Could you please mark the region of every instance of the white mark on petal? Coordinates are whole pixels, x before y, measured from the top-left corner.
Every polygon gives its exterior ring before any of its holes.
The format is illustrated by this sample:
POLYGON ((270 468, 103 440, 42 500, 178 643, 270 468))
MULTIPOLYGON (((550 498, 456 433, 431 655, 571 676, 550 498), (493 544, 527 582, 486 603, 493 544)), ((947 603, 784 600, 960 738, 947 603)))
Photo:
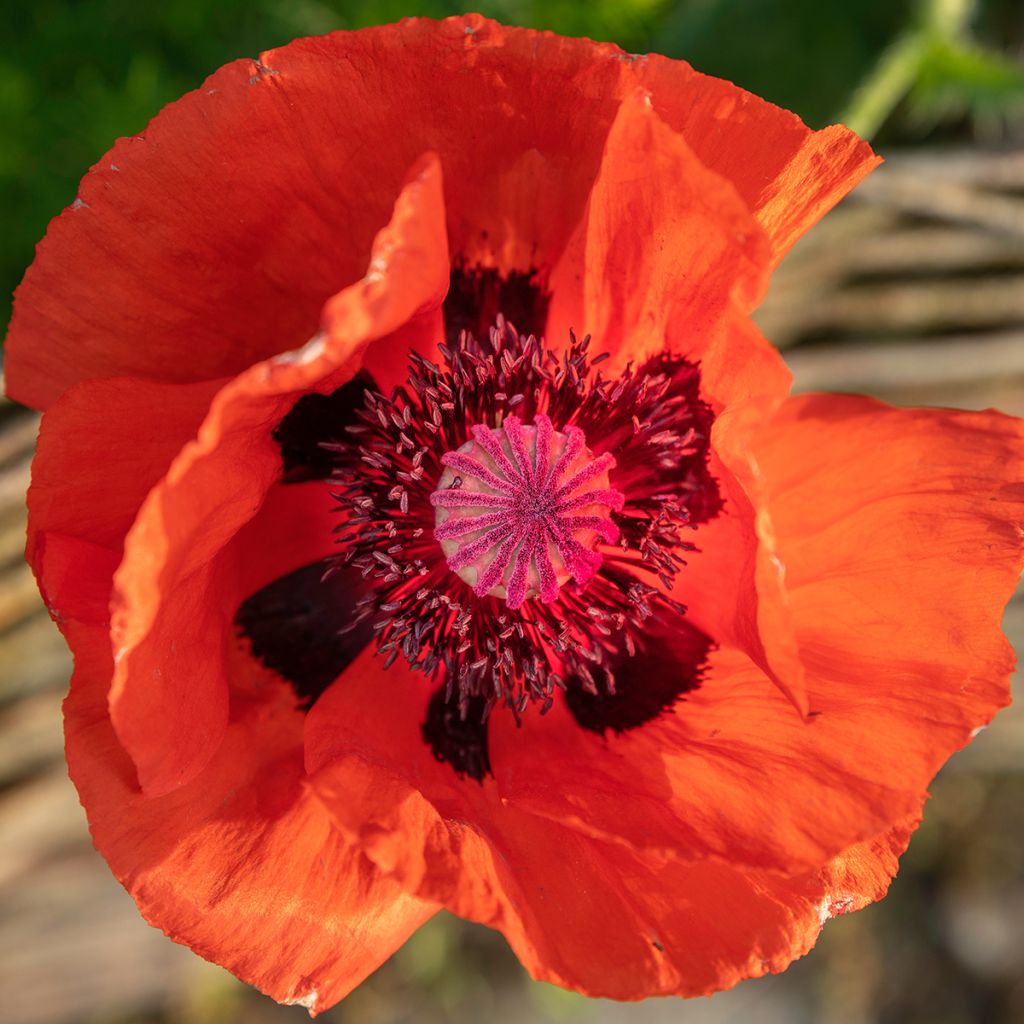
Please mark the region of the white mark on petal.
POLYGON ((315 1008, 318 997, 318 991, 314 989, 302 996, 285 1001, 282 1005, 297 1005, 311 1011, 315 1008))
POLYGON ((819 921, 822 926, 832 918, 848 912, 854 904, 854 897, 849 895, 836 895, 824 898, 818 908, 819 921))
POLYGON ((368 284, 373 283, 383 278, 388 265, 386 258, 378 255, 372 258, 367 271, 364 277, 364 283, 368 284))
POLYGON ((274 362, 279 365, 306 365, 313 362, 322 355, 326 345, 326 335, 320 332, 304 345, 299 348, 282 353, 274 358, 274 362))

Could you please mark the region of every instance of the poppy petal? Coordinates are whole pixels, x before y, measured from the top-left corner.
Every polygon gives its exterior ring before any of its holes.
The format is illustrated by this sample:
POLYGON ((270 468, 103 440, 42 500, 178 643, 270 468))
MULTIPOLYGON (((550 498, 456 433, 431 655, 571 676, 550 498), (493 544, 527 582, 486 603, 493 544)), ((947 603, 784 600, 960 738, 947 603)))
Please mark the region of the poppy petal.
POLYGON ((656 111, 670 127, 684 138, 707 167, 731 182, 769 237, 774 267, 798 239, 881 162, 867 143, 841 124, 812 132, 797 116, 723 80, 700 74, 682 62, 651 54, 633 61, 635 77, 650 91, 656 111))
MULTIPOLYGON (((578 677, 572 676, 567 681, 563 701, 577 726, 602 736, 617 735, 642 727, 674 709, 677 704, 702 684, 713 642, 686 619, 666 623, 663 629, 651 628, 634 655, 613 666, 611 687, 608 672, 590 670, 595 684, 586 688, 578 677)), ((499 730, 499 735, 507 739, 507 730, 499 730)))
MULTIPOLYGON (((478 784, 460 782, 448 766, 436 762, 417 732, 430 695, 424 681, 397 665, 386 672, 368 651, 324 696, 306 720, 306 760, 312 786, 345 836, 360 844, 378 868, 422 898, 440 902, 459 915, 500 929, 533 976, 594 995, 628 999, 657 994, 703 995, 751 976, 781 970, 813 944, 825 919, 883 896, 920 808, 920 797, 901 821, 810 870, 790 874, 740 866, 716 857, 655 856, 615 837, 596 839, 571 820, 560 822, 526 813, 516 796, 505 795, 500 778, 478 784)), ((571 752, 549 759, 552 743, 533 749, 534 729, 518 734, 535 774, 550 774, 552 785, 572 786, 579 781, 560 774, 571 752)), ((628 812, 625 789, 635 785, 618 763, 616 811, 627 810, 627 828, 653 808, 653 803, 628 812)), ((784 709, 785 702, 774 690, 758 689, 784 709)), ((756 813, 763 819, 764 797, 756 813)), ((795 729, 800 720, 786 714, 795 729)), ((600 771, 600 760, 586 762, 600 771)))
POLYGON ((279 444, 284 465, 284 480, 289 483, 326 479, 334 471, 335 455, 323 445, 343 443, 351 438, 348 428, 357 423, 357 411, 362 408, 364 389, 377 390, 377 384, 367 372, 360 372, 339 388, 327 394, 309 393, 300 399, 273 432, 274 439, 279 444))
POLYGON ((585 214, 553 275, 549 333, 554 339, 566 338, 571 327, 594 336, 598 349, 612 353, 612 373, 631 361, 641 363, 666 347, 694 361, 722 329, 725 313, 734 303, 746 312, 756 304, 767 282, 768 243, 753 217, 730 183, 700 163, 681 136, 663 123, 646 94, 639 92, 623 100, 610 129, 585 214))
POLYGON ((724 489, 732 494, 725 515, 704 530, 696 553, 680 579, 682 600, 705 608, 702 614, 709 618, 701 627, 718 639, 740 645, 803 714, 808 710, 803 666, 798 652, 773 536, 761 512, 764 503, 762 475, 752 453, 769 417, 788 393, 791 377, 776 349, 767 342, 751 319, 735 314, 729 318, 725 332, 703 355, 702 365, 711 401, 722 404, 712 428, 712 450, 729 472, 723 475, 724 489), (715 584, 722 579, 734 579, 738 584, 732 612, 724 606, 712 620, 712 607, 720 602, 723 589, 715 584))
POLYGON ((865 744, 902 746, 901 785, 922 789, 946 757, 1009 700, 1008 680, 1015 659, 1001 628, 1002 613, 1018 582, 1024 557, 1024 422, 998 413, 894 408, 857 396, 807 395, 788 400, 766 432, 756 455, 767 488, 767 513, 785 575, 786 593, 814 698, 821 704, 857 693, 865 719, 865 744))
POLYGON ((437 908, 410 895, 375 869, 359 849, 344 841, 304 784, 300 743, 302 718, 283 690, 263 689, 263 700, 238 704, 219 750, 203 775, 169 795, 149 799, 138 792, 134 768, 112 729, 107 710, 106 688, 113 669, 106 629, 72 622, 66 632, 76 655, 75 673, 65 708, 69 770, 88 813, 93 841, 146 918, 174 939, 213 959, 280 1002, 299 1003, 313 1011, 323 1010, 344 996, 395 951, 437 908))
POLYGON ((624 102, 607 138, 604 156, 585 216, 553 280, 554 303, 549 323, 556 334, 575 325, 595 334, 598 348, 614 352, 620 365, 668 348, 701 365, 701 396, 719 415, 712 432, 713 449, 724 465, 716 472, 726 496, 728 518, 717 529, 698 531, 697 543, 708 555, 693 557, 706 572, 681 579, 681 599, 702 611, 699 626, 718 640, 741 643, 801 712, 807 710, 802 675, 768 537, 757 543, 757 476, 748 451, 764 419, 787 394, 791 377, 780 357, 743 314, 755 304, 766 281, 768 251, 763 234, 730 183, 701 165, 681 137, 663 123, 645 95, 635 95, 624 102), (734 581, 734 588, 708 587, 707 573, 734 581), (726 606, 711 608, 717 593, 726 606))
MULTIPOLYGON (((813 946, 826 919, 842 909, 854 909, 883 895, 906 837, 898 831, 851 851, 821 871, 791 878, 767 872, 748 871, 720 862, 651 862, 620 845, 594 842, 569 829, 505 807, 489 826, 486 860, 478 837, 463 843, 473 873, 486 875, 498 899, 498 914, 486 922, 501 930, 531 976, 598 997, 632 999, 658 995, 702 996, 729 987, 744 979, 781 971, 813 946)), ((453 901, 459 913, 474 917, 475 904, 456 895, 453 901)))
POLYGON ((122 139, 85 175, 74 203, 54 219, 17 294, 8 346, 11 395, 18 400, 43 409, 76 380, 127 375, 180 382, 233 376, 259 360, 298 346, 313 334, 324 299, 358 277, 374 230, 373 214, 319 177, 306 146, 295 143, 288 131, 290 88, 271 78, 258 61, 238 60, 218 70, 196 91, 169 105, 136 137, 122 139), (137 343, 142 324, 147 343, 137 343))
POLYGON ((687 607, 687 616, 694 625, 720 644, 741 649, 764 671, 766 678, 782 692, 800 714, 806 714, 808 707, 804 668, 796 644, 794 628, 777 567, 772 538, 763 527, 759 509, 734 473, 716 457, 710 464, 726 505, 723 513, 699 527, 693 538, 698 550, 686 555, 686 565, 676 579, 673 596, 687 607), (723 580, 731 581, 728 587, 721 586, 723 580))
POLYGON ((258 511, 282 471, 281 453, 271 434, 302 394, 311 391, 330 392, 355 375, 367 345, 377 339, 396 346, 405 332, 420 332, 424 321, 435 325, 448 280, 448 261, 439 165, 433 156, 418 163, 398 200, 392 221, 378 236, 367 277, 329 302, 324 312, 324 334, 302 349, 251 368, 217 394, 196 439, 175 460, 163 481, 150 492, 126 539, 124 558, 116 574, 112 624, 116 669, 111 689, 111 715, 119 737, 137 765, 141 786, 150 796, 165 793, 196 775, 215 751, 227 724, 228 692, 222 651, 233 631, 232 617, 242 598, 231 540, 258 511))
POLYGON ((17 295, 7 347, 7 382, 13 398, 42 409, 76 381, 104 376, 136 376, 179 382, 231 376, 311 337, 324 301, 361 276, 370 246, 409 165, 424 151, 437 150, 445 167, 452 248, 465 264, 512 274, 550 273, 580 218, 617 108, 639 88, 651 94, 655 111, 713 173, 730 182, 771 238, 775 259, 877 162, 866 145, 840 126, 812 133, 795 116, 675 60, 625 55, 618 47, 501 26, 473 14, 437 22, 422 19, 308 39, 226 66, 154 118, 142 135, 118 141, 85 177, 75 201, 53 222, 17 295), (140 323, 146 326, 146 345, 137 344, 140 323))
MULTIPOLYGON (((899 769, 903 752, 898 745, 875 752, 859 732, 878 723, 831 704, 815 703, 820 713, 805 721, 767 681, 762 671, 736 650, 712 652, 700 681, 672 710, 623 735, 600 736, 584 729, 557 703, 544 718, 524 716, 520 727, 497 715, 490 721, 490 755, 501 796, 511 804, 605 842, 619 843, 650 855, 689 861, 713 859, 784 874, 814 869, 853 844, 879 834, 920 806, 924 787, 905 787, 899 769)), ((916 729, 926 732, 930 725, 922 720, 916 729)))
POLYGON ((29 521, 26 555, 36 574, 44 599, 58 623, 67 618, 107 621, 110 577, 120 558, 123 539, 148 491, 160 480, 176 454, 194 434, 221 382, 205 382, 193 385, 169 385, 140 380, 112 379, 82 382, 65 393, 42 417, 28 498, 29 521), (88 476, 80 473, 83 464, 91 467, 88 476))
POLYGON ((15 399, 42 409, 77 380, 127 374, 179 382, 236 375, 254 363, 300 345, 315 332, 322 303, 362 275, 375 231, 385 219, 409 165, 424 151, 438 150, 446 170, 453 246, 471 263, 528 271, 560 250, 579 214, 625 70, 617 48, 513 29, 473 16, 438 22, 422 19, 297 41, 252 60, 235 60, 155 117, 141 136, 120 140, 84 178, 76 201, 54 220, 18 293, 7 350, 8 387, 15 399), (476 135, 476 145, 465 145, 467 124, 476 135), (138 345, 139 324, 146 327, 146 345, 138 345), (527 115, 520 100, 537 95, 527 115))
POLYGON ((341 570, 328 558, 305 565, 290 571, 253 593, 242 602, 235 617, 236 626, 249 643, 251 654, 290 683, 305 706, 309 707, 375 637, 371 622, 364 620, 357 622, 358 599, 365 594, 366 584, 357 570, 341 570))

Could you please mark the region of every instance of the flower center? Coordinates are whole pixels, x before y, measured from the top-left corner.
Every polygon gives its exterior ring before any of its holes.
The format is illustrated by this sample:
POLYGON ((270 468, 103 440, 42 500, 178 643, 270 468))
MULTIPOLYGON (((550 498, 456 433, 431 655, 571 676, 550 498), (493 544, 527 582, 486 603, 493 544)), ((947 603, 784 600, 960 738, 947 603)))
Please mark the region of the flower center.
MULTIPOLYGON (((441 686, 441 707, 432 722, 446 736, 447 706, 482 722, 499 702, 519 715, 531 701, 548 711, 560 689, 611 698, 617 693, 616 672, 652 644, 652 630, 686 612, 670 593, 693 545, 690 531, 717 515, 722 503, 707 462, 713 411, 699 398, 700 369, 680 357, 660 356, 607 378, 598 367, 606 355, 590 356, 590 339, 571 337, 557 356, 541 338, 519 334, 501 315, 484 340, 464 331, 440 345, 441 365, 413 351, 406 381, 383 393, 364 375, 329 395, 305 395, 277 429, 289 479, 301 480, 329 462, 329 491, 342 517, 335 530, 340 550, 318 577, 323 595, 334 579, 348 609, 326 637, 339 648, 374 641, 388 668, 399 656, 441 686)), ((278 647, 296 649, 291 624, 278 647)), ((247 609, 248 621, 256 621, 259 607, 247 609)))
POLYGON ((479 425, 471 427, 472 440, 441 457, 443 471, 429 500, 435 509, 435 537, 440 543, 450 569, 471 586, 478 597, 490 595, 503 598, 512 610, 534 595, 551 604, 570 577, 581 585, 595 576, 603 557, 593 549, 600 539, 612 544, 620 535, 607 510, 621 511, 624 494, 610 487, 608 473, 616 461, 608 452, 596 458, 587 447, 582 430, 570 425, 564 433, 555 430, 548 415, 538 414, 533 425, 524 425, 516 415, 506 416, 500 429, 479 425))

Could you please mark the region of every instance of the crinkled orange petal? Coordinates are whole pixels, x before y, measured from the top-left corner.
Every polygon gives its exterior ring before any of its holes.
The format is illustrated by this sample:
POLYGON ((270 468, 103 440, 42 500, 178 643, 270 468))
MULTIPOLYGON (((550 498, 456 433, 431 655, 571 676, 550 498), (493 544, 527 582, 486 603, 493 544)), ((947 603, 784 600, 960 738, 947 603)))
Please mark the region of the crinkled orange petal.
MULTIPOLYGON (((301 717, 289 692, 274 686, 248 687, 248 699, 235 696, 235 713, 208 775, 170 796, 152 799, 139 794, 135 769, 111 728, 106 694, 113 671, 109 635, 110 592, 124 537, 147 493, 200 424, 219 382, 172 386, 139 380, 102 380, 77 384, 44 415, 30 494, 30 556, 51 609, 75 654, 76 672, 65 708, 69 767, 88 813, 94 841, 147 917, 175 939, 216 960, 277 999, 321 1009, 338 1000, 390 955, 435 910, 380 876, 358 849, 344 843, 302 786, 301 717), (68 500, 67 486, 85 460, 91 465, 86 504, 68 500), (269 703, 253 703, 252 692, 262 693, 269 703)), ((239 589, 261 585, 291 560, 305 561, 314 537, 321 550, 331 542, 319 485, 289 485, 286 501, 275 484, 260 511, 270 516, 259 539, 245 526, 232 550, 239 589)))
POLYGON ((271 431, 304 392, 334 390, 354 375, 368 343, 420 327, 418 320, 434 321, 449 280, 440 169, 435 157, 418 164, 397 202, 391 223, 378 237, 367 276, 326 305, 323 334, 299 350, 251 368, 217 394, 196 439, 175 460, 165 478, 150 492, 126 539, 124 557, 116 575, 112 625, 116 669, 110 695, 112 719, 118 735, 136 765, 143 790, 151 796, 165 793, 194 777, 213 755, 228 723, 228 691, 222 652, 233 632, 232 617, 240 599, 229 546, 236 534, 258 511, 281 471, 281 457, 271 431))
MULTIPOLYGON (((780 970, 809 949, 827 917, 860 907, 884 894, 921 803, 908 807, 908 817, 810 869, 783 873, 737 865, 715 857, 689 859, 641 849, 616 836, 593 837, 572 820, 557 821, 532 815, 503 790, 502 764, 495 764, 498 780, 458 781, 449 766, 436 761, 418 734, 430 690, 421 678, 396 664, 384 673, 381 660, 368 651, 323 696, 306 720, 306 759, 311 785, 345 836, 360 845, 380 870, 423 899, 440 902, 459 915, 500 929, 532 975, 593 995, 629 999, 660 994, 703 995, 749 977, 780 970)), ((581 780, 561 774, 577 748, 552 756, 551 744, 534 748, 531 771, 569 788, 581 780)), ((645 803, 628 809, 626 775, 618 777, 624 831, 656 809, 645 803)), ((601 760, 580 765, 597 773, 595 783, 633 766, 605 752, 608 774, 601 775, 601 760)), ((771 688, 760 687, 757 695, 785 708, 784 700, 771 688)), ((685 854, 686 826, 679 825, 676 851, 685 854)), ((525 749, 538 734, 529 726, 521 737, 525 749)), ((788 712, 785 722, 800 729, 800 720, 788 712)), ((755 776, 750 769, 734 786, 755 776)))
POLYGON ((86 382, 68 391, 42 418, 29 495, 30 511, 28 557, 33 562, 41 533, 55 532, 118 550, 146 492, 159 481, 176 454, 197 429, 222 381, 177 386, 132 379, 108 379, 86 382), (74 480, 74 501, 69 500, 69 483, 74 480))
POLYGON ((1001 628, 1002 613, 1019 579, 1024 555, 1024 422, 995 412, 971 413, 929 409, 897 409, 857 396, 807 395, 791 399, 782 408, 755 453, 767 494, 767 509, 812 698, 825 726, 830 702, 842 702, 843 711, 861 716, 863 735, 856 745, 868 764, 893 749, 892 775, 907 789, 922 789, 946 757, 1009 700, 1008 680, 1015 659, 1001 628))
POLYGON ((77 380, 118 374, 185 382, 234 375, 258 361, 299 346, 314 333, 322 303, 362 275, 373 238, 413 161, 424 151, 439 151, 446 174, 452 243, 468 260, 524 270, 553 260, 578 217, 626 71, 616 48, 515 29, 472 16, 441 22, 418 20, 307 39, 226 66, 154 118, 143 135, 119 141, 82 180, 78 199, 53 222, 18 293, 7 348, 7 379, 13 398, 43 408, 77 380))
POLYGON ((763 483, 752 452, 770 416, 789 389, 789 370, 780 370, 781 361, 752 321, 742 315, 731 316, 720 340, 703 355, 702 366, 713 386, 728 388, 729 395, 712 427, 712 450, 729 472, 721 477, 728 504, 719 520, 703 525, 698 547, 680 578, 680 598, 694 608, 703 606, 704 630, 720 641, 739 645, 761 667, 802 714, 808 710, 804 668, 799 653, 774 541, 763 512, 763 483), (722 579, 739 582, 730 605, 727 589, 720 586, 722 579), (717 617, 712 618, 712 607, 720 608, 717 617), (745 574, 752 574, 752 588, 745 574))
POLYGON ((777 562, 771 538, 758 537, 762 514, 735 473, 717 456, 710 464, 726 506, 716 518, 701 525, 693 540, 698 550, 685 553, 686 566, 678 576, 671 595, 686 606, 688 619, 717 643, 741 649, 764 671, 767 679, 779 689, 799 713, 806 714, 808 707, 804 667, 797 648, 792 618, 776 566, 777 562))
MULTIPOLYGON (((490 839, 489 873, 502 899, 501 930, 531 975, 594 996, 631 1000, 657 995, 703 996, 732 986, 745 979, 782 971, 813 946, 826 919, 840 907, 860 906, 883 895, 904 837, 884 838, 848 854, 840 864, 794 879, 713 861, 653 863, 622 846, 589 840, 575 831, 507 808, 490 839)), ((480 862, 472 870, 486 870, 480 862)))
POLYGON ((84 381, 68 391, 42 417, 28 498, 28 526, 27 559, 33 567, 43 596, 56 622, 74 618, 105 622, 109 616, 110 575, 121 558, 123 539, 149 489, 158 483, 179 450, 196 432, 221 381, 179 386, 127 379, 84 381))
POLYGON ((411 17, 398 24, 302 39, 261 56, 294 90, 293 131, 314 139, 326 136, 333 148, 345 139, 342 181, 379 204, 382 190, 394 190, 405 165, 426 148, 439 153, 445 173, 445 193, 451 249, 454 257, 508 271, 550 270, 582 211, 612 117, 623 96, 634 87, 618 47, 506 26, 472 14, 439 21, 411 17), (345 104, 324 100, 345 95, 345 104))
POLYGON ((232 589, 242 600, 298 568, 322 560, 339 552, 333 528, 337 525, 338 515, 329 494, 329 487, 323 480, 304 483, 276 483, 268 491, 258 513, 241 528, 224 554, 231 560, 232 589))
MULTIPOLYGON (((869 839, 911 814, 921 805, 925 783, 907 786, 899 767, 906 755, 903 743, 884 744, 878 733, 885 712, 869 718, 846 708, 840 694, 829 705, 813 693, 819 714, 805 722, 767 682, 762 672, 738 651, 713 652, 702 685, 676 704, 673 711, 626 733, 604 737, 582 729, 559 702, 544 718, 524 716, 521 729, 497 714, 490 722, 491 758, 501 796, 514 805, 597 838, 662 858, 696 861, 709 859, 788 874, 814 869, 853 844, 869 839)), ((904 725, 907 738, 932 731, 928 707, 917 707, 918 720, 904 725)))
POLYGON ((548 327, 549 336, 561 342, 572 328, 594 336, 597 349, 612 353, 609 374, 616 375, 629 361, 640 363, 665 350, 696 359, 722 332, 726 312, 734 306, 748 312, 763 292, 767 279, 768 241, 731 184, 701 164, 682 137, 661 121, 648 95, 639 90, 623 101, 609 130, 601 163, 582 219, 551 279, 552 302, 548 327))
POLYGON ((18 293, 6 349, 8 388, 15 399, 43 409, 76 381, 107 376, 134 376, 181 382, 232 376, 256 362, 301 344, 313 334, 322 303, 361 276, 375 231, 383 220, 410 164, 424 151, 436 150, 444 166, 452 251, 468 262, 523 272, 551 272, 580 218, 618 107, 640 88, 650 93, 656 112, 711 172, 730 182, 768 234, 775 258, 877 162, 867 145, 841 127, 813 133, 790 114, 726 82, 696 73, 683 62, 627 55, 613 45, 541 34, 467 15, 440 22, 419 20, 308 39, 227 66, 154 118, 142 135, 119 141, 84 178, 77 199, 52 224, 18 293), (147 344, 137 344, 142 324, 147 344))
POLYGON ((867 143, 841 124, 812 132, 797 116, 723 80, 699 74, 683 62, 655 55, 635 57, 632 65, 637 79, 650 91, 656 109, 667 124, 685 138, 700 161, 733 184, 770 239, 773 265, 778 263, 794 242, 881 162, 867 143))
MULTIPOLYGON (((71 389, 43 416, 28 496, 29 518, 27 554, 52 617, 60 624, 70 619, 108 624, 112 577, 121 559, 124 538, 148 492, 163 477, 171 461, 196 432, 220 383, 169 385, 135 379, 85 381, 71 389), (94 469, 75 489, 82 502, 69 500, 68 488, 84 462, 94 469)), ((239 531, 231 546, 233 583, 239 594, 248 595, 295 568, 323 558, 337 550, 331 528, 336 524, 324 483, 273 484, 257 515, 239 531)))
MULTIPOLYGON (((384 669, 384 659, 370 646, 359 655, 340 678, 330 686, 307 713, 304 737, 305 765, 311 776, 340 758, 356 757, 380 772, 380 786, 384 788, 388 775, 405 783, 412 780, 432 804, 452 816, 467 808, 466 797, 478 784, 459 778, 451 766, 435 759, 420 730, 434 688, 426 677, 408 667, 401 659, 384 669)), ((353 823, 364 816, 369 828, 373 827, 374 811, 368 806, 359 810, 354 799, 346 812, 353 823)), ((387 801, 382 798, 378 807, 385 812, 387 801)), ((409 854, 415 858, 421 854, 410 847, 409 854)), ((483 786, 493 786, 493 781, 486 781, 483 786)))
POLYGON ((75 673, 65 708, 67 753, 70 771, 88 815, 94 843, 148 920, 178 941, 222 965, 280 1002, 297 1002, 316 1012, 338 1001, 390 956, 437 907, 410 895, 376 869, 359 848, 344 839, 305 784, 301 758, 302 717, 284 688, 265 687, 263 701, 237 701, 223 740, 206 773, 170 794, 150 799, 138 791, 135 769, 112 729, 107 708, 107 686, 113 668, 106 627, 66 623, 66 635, 76 655, 75 673))

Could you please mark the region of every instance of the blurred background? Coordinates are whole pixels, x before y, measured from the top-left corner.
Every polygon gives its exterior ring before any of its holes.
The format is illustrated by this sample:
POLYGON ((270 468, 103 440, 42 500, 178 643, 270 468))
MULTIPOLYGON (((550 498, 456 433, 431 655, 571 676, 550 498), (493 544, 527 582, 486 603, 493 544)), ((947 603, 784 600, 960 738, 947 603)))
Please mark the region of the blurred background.
MULTIPOLYGON (((631 52, 655 51, 682 58, 795 111, 816 128, 840 119, 871 139, 889 162, 796 247, 779 272, 758 319, 794 368, 797 388, 866 392, 894 402, 1000 409, 1024 416, 1024 0, 515 0, 219 0, 162 0, 40 0, 2 5, 0 16, 0 323, 9 317, 10 297, 51 217, 74 198, 77 181, 118 136, 139 133, 162 105, 196 86, 220 64, 307 35, 419 15, 442 16, 474 8, 504 21, 617 42, 631 52)), ((1024 710, 1010 709, 944 769, 888 900, 863 912, 828 922, 816 951, 781 976, 754 980, 710 999, 621 1005, 584 999, 529 981, 498 935, 441 915, 324 1020, 338 1024, 570 1022, 574 1024, 804 1024, 951 1024, 1024 1022, 1024 710)), ((21 560, 24 531, 23 499, 36 428, 35 415, 0 401, 0 1019, 10 1024, 297 1024, 306 1012, 275 1005, 147 927, 89 844, 83 815, 63 767, 59 707, 71 663, 21 560)), ((1006 614, 1006 630, 1020 650, 1024 643, 1024 602, 1019 595, 1006 614)))

